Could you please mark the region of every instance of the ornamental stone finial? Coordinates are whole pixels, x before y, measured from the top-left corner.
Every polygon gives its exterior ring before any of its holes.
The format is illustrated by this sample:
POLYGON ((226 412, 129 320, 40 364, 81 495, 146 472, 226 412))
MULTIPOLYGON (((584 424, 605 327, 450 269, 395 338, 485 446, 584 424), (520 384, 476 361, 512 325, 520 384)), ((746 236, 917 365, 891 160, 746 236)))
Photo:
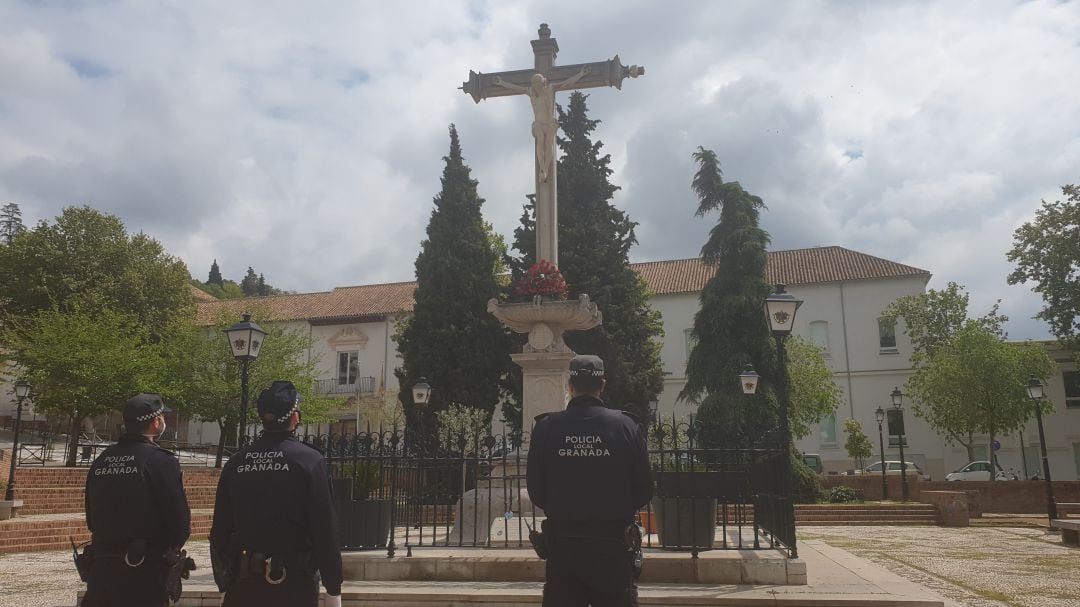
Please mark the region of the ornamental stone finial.
POLYGON ((540 39, 549 39, 551 36, 551 31, 547 23, 541 23, 538 32, 540 39))

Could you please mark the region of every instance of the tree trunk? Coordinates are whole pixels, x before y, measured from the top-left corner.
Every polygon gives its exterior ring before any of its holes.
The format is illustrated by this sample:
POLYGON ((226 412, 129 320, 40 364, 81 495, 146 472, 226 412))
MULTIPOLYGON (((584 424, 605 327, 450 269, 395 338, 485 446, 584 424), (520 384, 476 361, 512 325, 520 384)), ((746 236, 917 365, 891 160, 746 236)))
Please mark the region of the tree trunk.
POLYGON ((995 434, 993 428, 990 429, 988 449, 990 454, 989 458, 990 462, 990 481, 992 482, 996 480, 997 462, 997 455, 993 448, 995 438, 995 434))
POLYGON ((81 430, 81 423, 84 419, 73 414, 71 426, 69 430, 69 436, 67 454, 65 465, 73 468, 76 464, 80 430, 81 430))
POLYGON ((227 431, 227 426, 225 422, 218 420, 219 430, 219 438, 216 455, 215 464, 215 468, 221 468, 222 466, 223 453, 227 437, 229 434, 227 431))

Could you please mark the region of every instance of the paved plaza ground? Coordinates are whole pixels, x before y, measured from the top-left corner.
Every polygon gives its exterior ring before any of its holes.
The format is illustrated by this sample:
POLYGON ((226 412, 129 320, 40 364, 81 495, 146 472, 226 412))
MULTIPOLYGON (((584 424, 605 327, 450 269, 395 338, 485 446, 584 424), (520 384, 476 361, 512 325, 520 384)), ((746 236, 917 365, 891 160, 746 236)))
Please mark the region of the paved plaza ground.
MULTIPOLYGON (((963 607, 1075 607, 1080 605, 1080 549, 1063 547, 1058 536, 1040 528, 1020 527, 979 527, 965 528, 915 527, 815 527, 800 529, 799 538, 804 542, 821 541, 869 560, 907 579, 925 586, 963 607)), ((54 551, 0 555, 0 607, 71 607, 81 586, 70 560, 70 552, 54 551)), ((209 584, 207 541, 192 542, 189 547, 200 566, 193 582, 209 584)))

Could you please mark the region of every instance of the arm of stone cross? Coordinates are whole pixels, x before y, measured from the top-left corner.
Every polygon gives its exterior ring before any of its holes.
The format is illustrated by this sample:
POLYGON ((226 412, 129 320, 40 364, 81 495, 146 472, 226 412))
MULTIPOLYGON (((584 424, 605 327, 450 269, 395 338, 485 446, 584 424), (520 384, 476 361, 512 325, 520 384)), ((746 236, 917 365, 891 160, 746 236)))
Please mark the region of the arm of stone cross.
POLYGON ((503 80, 500 75, 495 75, 493 79, 493 85, 521 93, 528 93, 529 88, 524 86, 520 86, 503 80))
POLYGON ((579 71, 568 79, 552 84, 553 90, 567 90, 589 73, 591 69, 589 65, 583 65, 579 71))

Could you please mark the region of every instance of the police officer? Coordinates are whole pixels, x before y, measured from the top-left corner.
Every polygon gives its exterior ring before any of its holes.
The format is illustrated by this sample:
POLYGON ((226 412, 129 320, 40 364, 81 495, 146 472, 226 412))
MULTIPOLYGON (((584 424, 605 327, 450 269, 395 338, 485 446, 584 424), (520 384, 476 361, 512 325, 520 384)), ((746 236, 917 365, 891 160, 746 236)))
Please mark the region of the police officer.
POLYGON ((166 429, 164 414, 169 411, 158 394, 142 393, 128 400, 122 408, 126 434, 95 459, 87 475, 85 498, 86 522, 92 536, 87 588, 82 607, 112 607, 118 605, 134 607, 157 607, 169 604, 165 581, 169 569, 163 557, 168 550, 178 551, 188 539, 190 532, 190 512, 184 490, 179 462, 173 453, 154 444, 166 429))
POLYGON ((547 517, 543 524, 543 537, 548 550, 543 602, 544 607, 618 607, 638 605, 632 536, 641 540, 634 519, 636 511, 652 498, 653 486, 644 434, 637 419, 629 413, 608 408, 600 397, 606 385, 603 360, 596 356, 577 356, 570 361, 569 387, 571 398, 566 410, 538 416, 533 430, 528 459, 527 486, 531 501, 544 510, 547 517))
POLYGON ((264 432, 253 443, 233 456, 223 470, 218 486, 210 542, 212 564, 217 585, 225 594, 223 607, 253 606, 264 607, 309 607, 318 605, 320 575, 329 596, 325 604, 339 606, 342 581, 342 563, 337 541, 336 515, 332 505, 326 461, 319 452, 296 440, 294 432, 301 419, 299 393, 290 381, 275 381, 256 401, 264 432))

